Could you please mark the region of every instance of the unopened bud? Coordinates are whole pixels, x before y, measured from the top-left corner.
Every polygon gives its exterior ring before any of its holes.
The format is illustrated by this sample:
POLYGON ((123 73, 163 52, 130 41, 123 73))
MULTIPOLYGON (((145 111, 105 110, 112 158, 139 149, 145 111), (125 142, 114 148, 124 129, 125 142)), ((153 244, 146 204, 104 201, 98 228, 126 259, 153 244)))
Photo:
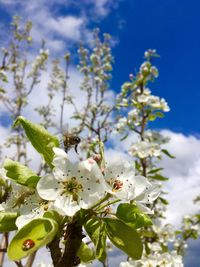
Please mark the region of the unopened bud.
POLYGON ((70 59, 70 53, 66 53, 64 57, 66 61, 69 61, 70 59))
POLYGON ((97 162, 101 160, 101 155, 100 154, 96 154, 93 156, 93 160, 95 160, 97 162))
POLYGON ((134 79, 134 75, 132 74, 129 75, 130 80, 133 80, 134 79))

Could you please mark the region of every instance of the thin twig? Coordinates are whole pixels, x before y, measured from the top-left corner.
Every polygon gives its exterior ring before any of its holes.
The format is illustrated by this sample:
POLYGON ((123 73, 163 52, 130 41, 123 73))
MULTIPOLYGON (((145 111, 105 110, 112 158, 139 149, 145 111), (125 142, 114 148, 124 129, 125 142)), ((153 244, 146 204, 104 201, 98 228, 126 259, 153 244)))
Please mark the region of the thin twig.
POLYGON ((25 265, 25 267, 32 267, 34 261, 36 256, 37 251, 34 252, 34 253, 30 255, 25 265))
POLYGON ((8 239, 8 233, 3 233, 2 236, 0 247, 1 248, 0 255, 0 267, 3 267, 4 260, 5 256, 6 251, 7 253, 8 239))

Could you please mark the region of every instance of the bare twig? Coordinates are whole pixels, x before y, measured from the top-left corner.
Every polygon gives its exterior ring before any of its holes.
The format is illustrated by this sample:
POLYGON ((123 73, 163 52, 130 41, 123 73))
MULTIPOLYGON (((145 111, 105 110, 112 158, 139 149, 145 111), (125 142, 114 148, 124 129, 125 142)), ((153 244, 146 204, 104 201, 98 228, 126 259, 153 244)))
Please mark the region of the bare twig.
POLYGON ((36 256, 37 251, 34 252, 34 253, 30 255, 25 265, 25 267, 32 267, 34 261, 36 256))

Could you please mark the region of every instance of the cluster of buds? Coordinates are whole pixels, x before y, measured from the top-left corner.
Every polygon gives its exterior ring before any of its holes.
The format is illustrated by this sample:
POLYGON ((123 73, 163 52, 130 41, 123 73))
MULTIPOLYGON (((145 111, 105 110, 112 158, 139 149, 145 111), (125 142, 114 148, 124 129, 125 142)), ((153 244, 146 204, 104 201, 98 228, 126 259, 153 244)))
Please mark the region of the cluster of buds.
POLYGON ((49 55, 49 50, 47 49, 40 49, 39 54, 40 55, 36 56, 35 60, 32 64, 32 69, 28 76, 29 77, 37 77, 40 70, 45 70, 45 65, 48 59, 49 55))
POLYGON ((95 44, 91 54, 88 49, 82 46, 81 45, 79 50, 78 50, 80 58, 79 66, 78 67, 80 71, 80 72, 84 74, 84 85, 82 88, 97 86, 101 92, 104 92, 107 88, 107 82, 111 79, 112 63, 113 59, 111 54, 110 41, 110 37, 108 34, 104 34, 104 40, 105 41, 101 42, 98 35, 99 34, 99 30, 97 29, 94 33, 94 46, 95 44), (92 80, 88 78, 90 77, 88 76, 92 76, 92 80))

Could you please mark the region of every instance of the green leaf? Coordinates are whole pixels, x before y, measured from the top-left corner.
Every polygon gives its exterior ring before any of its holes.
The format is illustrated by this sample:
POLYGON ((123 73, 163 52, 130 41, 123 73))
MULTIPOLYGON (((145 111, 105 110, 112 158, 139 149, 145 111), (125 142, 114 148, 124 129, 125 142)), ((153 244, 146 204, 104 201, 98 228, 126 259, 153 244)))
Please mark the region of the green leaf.
POLYGON ((130 134, 127 134, 121 138, 120 137, 120 141, 121 141, 125 140, 128 136, 130 134))
POLYGON ((167 151, 169 150, 164 149, 160 150, 166 155, 171 158, 173 159, 176 158, 176 157, 172 155, 167 151))
POLYGON ((106 231, 104 222, 102 220, 94 218, 90 219, 84 224, 84 227, 89 236, 93 242, 95 246, 96 250, 96 258, 101 261, 104 261, 106 258, 106 231))
POLYGON ((152 225, 152 222, 148 215, 147 215, 140 211, 138 207, 136 205, 127 203, 123 203, 118 206, 116 214, 117 217, 129 226, 134 229, 137 229, 143 227, 152 225))
POLYGON ((8 257, 13 261, 22 259, 22 258, 26 257, 43 246, 46 245, 52 241, 57 232, 58 228, 58 227, 57 223, 53 220, 45 218, 39 218, 41 219, 36 219, 27 224, 17 232, 15 236, 13 238, 8 247, 8 257), (30 240, 34 242, 34 244, 31 248, 26 250, 24 249, 23 248, 27 241, 28 240, 30 240))
POLYGON ((156 119, 156 115, 154 114, 149 114, 148 118, 150 122, 151 121, 154 121, 156 119))
POLYGON ((149 238, 155 238, 156 236, 156 234, 150 230, 147 230, 144 229, 140 230, 140 232, 141 236, 149 238))
POLYGON ((161 197, 159 197, 159 198, 164 205, 168 205, 169 203, 167 200, 161 197))
POLYGON ((164 116, 165 115, 161 112, 156 112, 155 115, 160 118, 163 118, 164 116))
POLYGON ((7 232, 12 231, 17 229, 15 222, 17 217, 18 217, 18 214, 15 212, 11 212, 1 211, 0 214, 0 232, 7 232))
POLYGON ((149 176, 147 177, 155 180, 164 181, 166 181, 170 179, 159 174, 156 174, 152 176, 149 176))
POLYGON ((11 179, 15 181, 15 182, 29 187, 34 188, 36 187, 38 180, 39 182, 40 177, 35 174, 32 170, 20 163, 12 160, 10 159, 6 159, 4 163, 4 167, 7 171, 6 175, 11 179))
POLYGON ((0 93, 5 93, 6 92, 1 86, 0 89, 0 93))
POLYGON ((136 159, 135 164, 135 168, 139 171, 140 171, 141 165, 140 164, 136 159))
POLYGON ((152 174, 163 170, 163 168, 155 168, 157 169, 153 169, 148 172, 148 174, 152 174))
POLYGON ((142 254, 143 247, 142 244, 140 237, 136 231, 121 221, 117 219, 107 218, 103 219, 106 224, 107 234, 111 242, 117 247, 123 251, 130 257, 133 259, 137 260, 141 258, 142 254))
POLYGON ((77 217, 81 224, 83 225, 90 219, 93 214, 94 213, 90 211, 92 210, 80 209, 76 214, 77 217))
POLYGON ((81 261, 82 262, 86 263, 95 259, 95 254, 93 250, 83 242, 82 242, 77 254, 78 258, 79 257, 81 261))
POLYGON ((63 218, 63 216, 61 216, 58 212, 54 210, 50 210, 50 211, 45 212, 43 216, 43 218, 46 218, 54 220, 59 224, 62 222, 63 218))
POLYGON ((54 154, 53 150, 51 149, 54 147, 59 147, 59 142, 57 138, 49 133, 43 126, 36 124, 33 123, 27 120, 23 117, 19 116, 16 120, 13 126, 14 127, 15 127, 19 124, 21 124, 25 131, 28 138, 32 144, 35 149, 43 156, 45 161, 51 168, 53 167, 52 162, 54 154))

